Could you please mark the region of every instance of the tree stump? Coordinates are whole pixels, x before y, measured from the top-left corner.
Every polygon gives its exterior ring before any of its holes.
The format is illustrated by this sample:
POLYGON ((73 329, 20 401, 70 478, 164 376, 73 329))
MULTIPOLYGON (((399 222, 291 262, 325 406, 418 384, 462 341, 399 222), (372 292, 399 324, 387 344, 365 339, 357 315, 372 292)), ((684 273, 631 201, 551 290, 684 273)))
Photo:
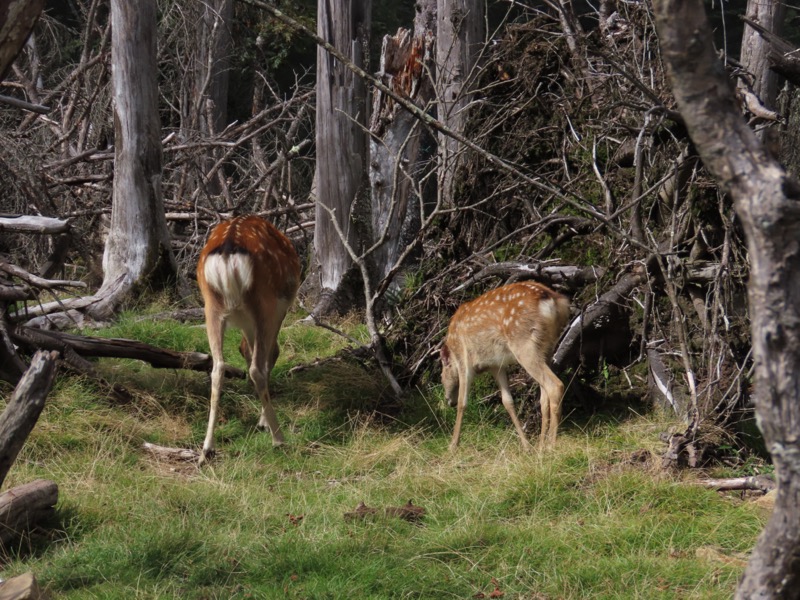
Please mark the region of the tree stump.
POLYGON ((55 482, 48 480, 37 480, 14 488, 0 495, 0 546, 7 547, 10 542, 29 532, 38 523, 51 516, 58 499, 58 487, 55 482))

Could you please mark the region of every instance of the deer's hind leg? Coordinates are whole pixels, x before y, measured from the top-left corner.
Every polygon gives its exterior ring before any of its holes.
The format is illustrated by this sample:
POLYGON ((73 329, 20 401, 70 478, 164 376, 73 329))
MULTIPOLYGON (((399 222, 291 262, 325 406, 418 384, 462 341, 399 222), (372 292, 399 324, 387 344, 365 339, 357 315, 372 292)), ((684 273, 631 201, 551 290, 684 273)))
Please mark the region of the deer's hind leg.
POLYGON ((504 367, 492 369, 492 373, 500 389, 502 402, 510 417, 520 439, 523 450, 530 451, 532 447, 527 438, 515 410, 513 397, 511 393, 506 370, 504 367))
POLYGON ((209 341, 210 352, 212 356, 211 389, 209 404, 209 413, 207 430, 198 464, 202 464, 213 456, 215 451, 214 436, 214 431, 217 420, 219 402, 224 379, 224 367, 223 344, 226 325, 225 319, 220 316, 220 312, 210 300, 205 306, 207 336, 209 341))
POLYGON ((280 325, 280 320, 275 326, 273 317, 265 322, 256 323, 251 331, 244 331, 251 353, 251 358, 248 371, 261 404, 261 410, 257 428, 264 430, 269 430, 272 437, 273 446, 281 446, 285 441, 272 403, 269 388, 269 379, 272 367, 277 356, 277 330, 280 325))
POLYGON ((554 444, 556 440, 562 412, 561 405, 565 387, 561 381, 549 367, 549 356, 544 355, 536 344, 534 339, 517 347, 512 350, 519 363, 540 386, 540 401, 542 416, 542 426, 540 440, 541 445, 554 444))

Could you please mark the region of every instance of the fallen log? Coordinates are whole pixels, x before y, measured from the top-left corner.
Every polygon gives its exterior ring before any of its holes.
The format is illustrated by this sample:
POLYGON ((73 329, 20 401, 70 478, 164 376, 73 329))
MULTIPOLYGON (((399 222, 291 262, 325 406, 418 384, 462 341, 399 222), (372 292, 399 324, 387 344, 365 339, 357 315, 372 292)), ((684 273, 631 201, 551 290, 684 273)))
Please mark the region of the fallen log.
POLYGON ((37 480, 18 486, 0 494, 0 544, 7 548, 11 542, 28 533, 41 522, 47 519, 52 515, 58 500, 58 487, 55 482, 48 480, 37 480))
POLYGON ((70 287, 87 288, 87 284, 81 281, 63 280, 56 280, 48 279, 35 275, 20 267, 0 260, 0 270, 11 276, 16 277, 29 285, 41 289, 46 289, 51 290, 66 287, 70 287))
POLYGON ((719 491, 727 491, 748 490, 759 491, 765 494, 777 488, 777 483, 771 478, 765 475, 718 479, 710 479, 698 480, 699 485, 719 491))
POLYGON ((624 276, 611 288, 585 309, 570 323, 555 352, 552 362, 555 371, 559 372, 578 363, 582 359, 588 355, 593 359, 595 354, 608 356, 608 353, 620 352, 620 348, 612 348, 612 345, 623 347, 630 343, 630 332, 626 330, 628 325, 627 308, 629 297, 634 290, 648 280, 644 269, 635 269, 624 276))
POLYGON ((0 231, 5 232, 27 233, 48 234, 56 234, 65 233, 69 231, 70 226, 68 221, 56 218, 37 216, 20 215, 18 216, 0 216, 0 231))
POLYGON ((606 269, 599 267, 583 267, 559 265, 550 265, 543 263, 532 263, 511 262, 507 261, 488 265, 472 275, 464 282, 454 288, 453 292, 460 291, 482 280, 493 277, 503 277, 507 282, 528 279, 534 279, 551 286, 562 286, 571 289, 579 289, 590 283, 594 283, 606 273, 606 269))
POLYGON ((383 516, 400 518, 412 522, 419 522, 425 514, 426 510, 422 507, 413 505, 410 500, 407 504, 399 507, 386 507, 382 510, 372 507, 368 507, 364 502, 360 502, 354 511, 344 512, 344 518, 346 521, 359 520, 366 520, 372 518, 383 516))
MULTIPOLYGON (((41 348, 64 351, 68 348, 83 357, 123 358, 141 360, 156 368, 185 369, 209 372, 213 366, 213 358, 208 354, 197 352, 179 352, 157 347, 135 340, 114 338, 110 339, 77 335, 54 331, 48 331, 21 326, 10 333, 13 341, 29 350, 41 348)), ((246 376, 243 370, 225 364, 225 376, 242 379, 246 376)))
POLYGON ((12 396, 0 418, 0 487, 23 445, 39 417, 55 378, 58 353, 40 351, 35 354, 30 365, 18 383, 12 396))
POLYGON ((158 458, 170 461, 181 462, 198 462, 200 456, 200 452, 195 450, 190 449, 166 447, 153 444, 145 441, 142 446, 144 450, 158 458))

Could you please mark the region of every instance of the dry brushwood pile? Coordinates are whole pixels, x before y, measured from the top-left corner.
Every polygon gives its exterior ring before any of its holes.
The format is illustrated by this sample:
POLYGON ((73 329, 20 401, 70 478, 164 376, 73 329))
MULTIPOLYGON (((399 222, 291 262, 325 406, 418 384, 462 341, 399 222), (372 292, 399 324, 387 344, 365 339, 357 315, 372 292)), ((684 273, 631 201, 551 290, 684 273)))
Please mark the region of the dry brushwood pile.
POLYGON ((389 336, 395 352, 404 356, 409 378, 439 372, 432 364, 450 316, 460 303, 504 282, 533 277, 568 294, 584 327, 570 329, 558 347, 554 361, 576 398, 602 385, 623 397, 647 398, 685 417, 687 424, 667 453, 677 462, 700 465, 715 444, 703 444, 710 431, 718 444, 721 431, 740 417, 748 399, 749 335, 746 308, 746 258, 743 238, 730 200, 720 192, 697 158, 667 91, 651 16, 645 3, 625 3, 613 15, 594 15, 594 21, 564 23, 544 16, 509 28, 487 58, 480 82, 483 97, 471 118, 469 138, 560 192, 552 195, 492 166, 481 156, 465 153, 458 181, 463 181, 457 208, 427 242, 417 287, 408 291, 397 310, 401 314, 389 336), (564 31, 570 29, 583 32, 573 40, 564 31))

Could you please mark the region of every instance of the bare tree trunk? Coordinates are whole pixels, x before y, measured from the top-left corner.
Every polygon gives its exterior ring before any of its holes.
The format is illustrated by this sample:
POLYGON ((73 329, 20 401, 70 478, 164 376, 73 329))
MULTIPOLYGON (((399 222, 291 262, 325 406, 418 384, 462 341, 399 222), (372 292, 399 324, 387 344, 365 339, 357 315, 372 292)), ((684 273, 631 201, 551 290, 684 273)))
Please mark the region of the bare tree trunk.
POLYGON ((111 0, 112 48, 115 142, 115 171, 110 233, 107 240, 103 259, 104 281, 97 295, 102 299, 89 310, 94 318, 108 318, 136 285, 160 287, 176 276, 177 268, 171 248, 163 207, 161 184, 161 151, 156 58, 156 1, 150 0, 132 3, 121 0, 111 0))
MULTIPOLYGON (((770 69, 770 46, 767 40, 751 27, 744 27, 740 60, 746 70, 753 75, 752 91, 758 96, 764 106, 770 109, 775 109, 780 76, 770 69)), ((748 0, 746 15, 772 33, 779 35, 785 14, 785 4, 777 0, 748 0)))
POLYGON ((731 195, 747 236, 751 267, 749 290, 753 351, 755 366, 755 398, 758 421, 776 468, 778 487, 774 511, 758 541, 737 591, 736 598, 800 598, 800 422, 800 285, 800 254, 797 250, 800 231, 800 186, 763 147, 741 117, 723 68, 714 51, 711 33, 701 0, 660 0, 655 4, 657 29, 674 94, 690 135, 705 165, 731 195))
MULTIPOLYGON (((414 186, 419 180, 416 173, 422 131, 420 121, 377 88, 374 92, 370 129, 370 157, 369 174, 371 186, 373 242, 382 243, 376 250, 373 259, 378 279, 385 277, 397 261, 402 250, 401 239, 414 213, 410 209, 421 201, 414 186)), ((433 64, 436 0, 425 0, 417 3, 414 32, 402 28, 393 36, 385 36, 382 47, 380 76, 386 85, 423 109, 432 98, 433 89, 430 75, 433 64)), ((419 226, 419 218, 413 221, 419 226)), ((405 232, 411 236, 416 232, 405 232)))
MULTIPOLYGON (((463 135, 467 118, 468 106, 472 97, 469 89, 474 80, 474 71, 480 51, 485 41, 484 4, 483 0, 437 0, 436 86, 439 109, 438 119, 451 130, 463 135)), ((455 179, 459 153, 463 147, 458 141, 449 136, 439 135, 440 171, 440 192, 445 206, 453 206, 455 179)))
MULTIPOLYGON (((191 110, 188 126, 203 138, 209 138, 224 130, 227 125, 227 110, 230 74, 230 57, 232 45, 230 26, 233 19, 234 9, 233 0, 209 0, 193 7, 200 13, 197 18, 196 51, 194 58, 195 68, 193 73, 191 110)), ((217 195, 222 190, 221 180, 224 176, 223 170, 218 170, 217 175, 205 183, 208 194, 217 195)), ((212 148, 208 148, 203 163, 203 174, 210 172, 215 160, 212 148)))
MULTIPOLYGON (((354 265, 331 220, 335 218, 348 243, 355 248, 357 238, 351 217, 355 202, 365 191, 368 152, 366 126, 368 121, 365 82, 319 46, 317 52, 317 100, 316 139, 317 153, 316 174, 317 204, 314 242, 315 256, 312 277, 318 277, 321 292, 314 313, 318 316, 331 312, 343 312, 350 308, 347 301, 348 293, 358 296, 359 292, 346 291, 346 275, 354 265)), ((365 50, 371 19, 371 0, 318 0, 318 35, 340 51, 357 66, 364 68, 366 60, 365 50)))
POLYGON ((44 0, 0 0, 0 82, 4 79, 11 65, 22 48, 32 31, 44 6, 44 0))

